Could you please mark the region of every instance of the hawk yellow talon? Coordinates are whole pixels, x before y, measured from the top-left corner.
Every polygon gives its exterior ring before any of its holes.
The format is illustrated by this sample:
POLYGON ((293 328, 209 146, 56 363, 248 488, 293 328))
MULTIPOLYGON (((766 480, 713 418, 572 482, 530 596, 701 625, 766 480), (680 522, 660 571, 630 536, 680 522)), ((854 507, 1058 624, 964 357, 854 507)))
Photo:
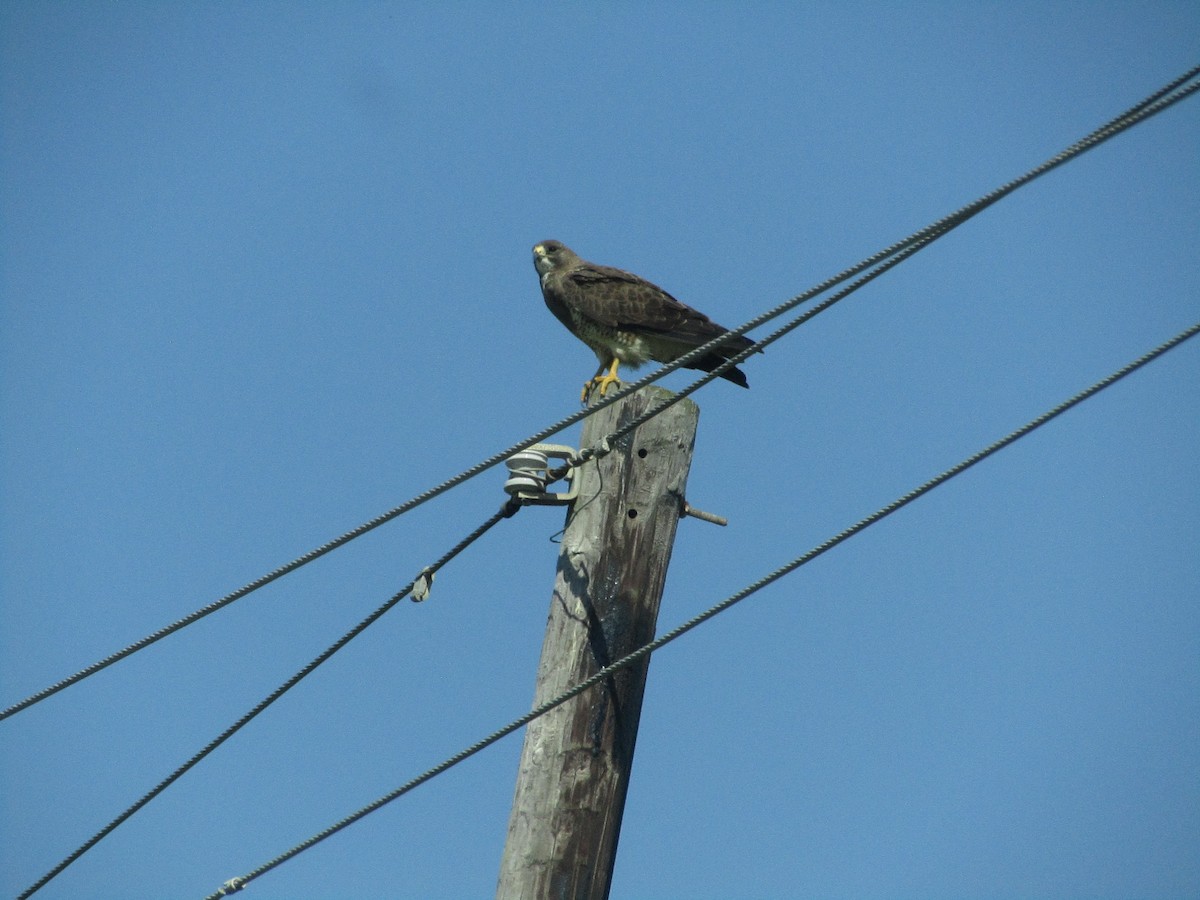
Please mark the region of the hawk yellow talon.
POLYGON ((609 387, 615 384, 619 386, 621 383, 617 373, 619 365, 619 360, 614 358, 606 373, 603 365, 594 377, 585 383, 581 395, 581 402, 586 403, 594 390, 598 389, 600 398, 605 397, 609 387))

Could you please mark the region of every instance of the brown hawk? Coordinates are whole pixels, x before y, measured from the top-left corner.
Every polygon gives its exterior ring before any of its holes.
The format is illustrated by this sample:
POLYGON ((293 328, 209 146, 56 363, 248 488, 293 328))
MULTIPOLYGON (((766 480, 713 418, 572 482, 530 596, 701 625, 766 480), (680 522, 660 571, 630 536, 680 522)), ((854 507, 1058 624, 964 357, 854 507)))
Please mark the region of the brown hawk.
MULTIPOLYGON (((635 368, 650 360, 667 363, 729 331, 650 282, 628 272, 587 262, 559 241, 549 239, 534 246, 533 257, 547 308, 577 337, 595 352, 600 364, 593 378, 585 382, 581 399, 585 401, 596 387, 602 398, 611 384, 620 383, 616 373, 620 364, 635 368)), ((685 367, 709 372, 734 355, 753 344, 745 336, 729 334, 727 339, 685 367)), ((742 387, 749 387, 744 373, 734 366, 720 376, 742 387)))

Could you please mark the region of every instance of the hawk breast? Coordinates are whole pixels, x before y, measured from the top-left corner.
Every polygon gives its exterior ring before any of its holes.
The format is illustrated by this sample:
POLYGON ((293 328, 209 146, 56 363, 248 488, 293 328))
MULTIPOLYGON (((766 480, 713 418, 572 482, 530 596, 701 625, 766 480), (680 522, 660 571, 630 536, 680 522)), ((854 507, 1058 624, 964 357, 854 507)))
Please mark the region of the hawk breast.
POLYGON ((601 362, 607 362, 609 357, 615 357, 625 364, 634 367, 641 365, 651 358, 651 353, 644 336, 635 333, 599 323, 585 316, 572 306, 570 310, 573 332, 602 358, 601 362))

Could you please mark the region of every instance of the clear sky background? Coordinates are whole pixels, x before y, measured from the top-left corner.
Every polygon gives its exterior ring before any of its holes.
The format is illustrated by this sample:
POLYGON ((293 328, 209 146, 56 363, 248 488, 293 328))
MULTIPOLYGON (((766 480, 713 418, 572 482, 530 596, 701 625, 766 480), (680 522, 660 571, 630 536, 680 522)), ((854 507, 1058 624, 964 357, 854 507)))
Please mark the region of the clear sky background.
MULTIPOLYGON (((1200 61, 1200 9, 1193 3, 535 4, 8 2, 0 10, 0 706, 5 706, 177 619, 570 413, 596 361, 543 307, 529 249, 557 237, 591 260, 634 270, 731 328, 1024 172, 1200 61)), ((654 656, 612 891, 615 898, 904 897, 1197 897, 1200 878, 1200 344, 1195 340, 654 656)), ((749 392, 720 381, 705 389, 688 499, 731 524, 680 523, 659 629, 678 624, 1200 320, 1200 99, 1193 98, 1017 193, 749 362, 749 392)), ((44 898, 203 897, 528 710, 564 512, 533 508, 503 523, 440 574, 427 603, 398 607, 44 889, 44 898)), ((0 725, 0 893, 16 895, 402 586, 502 503, 497 469, 0 725)), ((249 885, 243 897, 487 897, 494 891, 522 738, 516 734, 249 885)))

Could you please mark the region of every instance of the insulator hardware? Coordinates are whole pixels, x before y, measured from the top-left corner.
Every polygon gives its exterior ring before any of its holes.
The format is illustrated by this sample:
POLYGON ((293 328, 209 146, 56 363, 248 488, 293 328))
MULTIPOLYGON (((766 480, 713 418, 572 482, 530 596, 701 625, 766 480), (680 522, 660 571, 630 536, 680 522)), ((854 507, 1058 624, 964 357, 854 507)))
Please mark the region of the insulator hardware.
POLYGON ((511 474, 503 487, 505 491, 524 503, 538 505, 565 505, 574 500, 578 493, 578 487, 575 480, 576 467, 569 467, 564 476, 567 483, 567 490, 563 492, 550 492, 546 490, 549 481, 550 459, 574 461, 577 455, 575 449, 565 445, 545 444, 535 444, 510 456, 505 462, 511 474))

